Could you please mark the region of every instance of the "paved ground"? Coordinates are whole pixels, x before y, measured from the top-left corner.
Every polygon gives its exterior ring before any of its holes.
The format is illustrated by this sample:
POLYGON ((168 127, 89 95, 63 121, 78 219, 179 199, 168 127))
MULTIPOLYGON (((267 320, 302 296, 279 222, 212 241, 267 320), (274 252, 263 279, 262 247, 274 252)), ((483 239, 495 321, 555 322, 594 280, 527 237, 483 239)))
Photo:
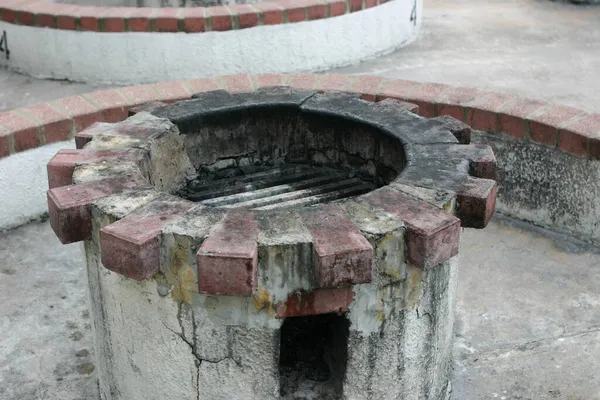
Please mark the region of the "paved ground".
POLYGON ((417 42, 401 50, 375 61, 341 69, 340 72, 375 74, 411 80, 435 82, 481 88, 526 96, 578 107, 590 111, 600 111, 600 98, 597 94, 600 83, 600 6, 582 6, 539 0, 425 0, 424 30, 417 42))
MULTIPOLYGON (((485 231, 464 230, 456 326, 454 399, 548 399, 581 400, 600 399, 600 253, 565 237, 497 217, 485 231)), ((508 92, 570 105, 592 111, 600 111, 600 76, 600 9, 532 0, 426 0, 425 22, 422 36, 415 44, 383 58, 339 70, 344 72, 377 74, 408 79, 463 85, 508 92)), ((78 245, 61 246, 46 223, 35 223, 0 235, 0 356, 0 399, 96 400, 92 341, 86 305, 85 279, 78 245)), ((0 109, 8 109, 92 90, 92 86, 59 81, 41 81, 0 70, 0 109)))

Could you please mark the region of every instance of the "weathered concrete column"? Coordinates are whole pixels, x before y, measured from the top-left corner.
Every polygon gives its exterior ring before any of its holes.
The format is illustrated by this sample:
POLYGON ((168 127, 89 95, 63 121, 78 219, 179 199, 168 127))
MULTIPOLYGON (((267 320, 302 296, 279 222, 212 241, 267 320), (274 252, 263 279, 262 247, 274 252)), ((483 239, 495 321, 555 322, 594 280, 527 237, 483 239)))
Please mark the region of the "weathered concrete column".
POLYGON ((496 192, 494 156, 488 146, 470 145, 470 128, 452 118, 424 119, 412 113, 416 106, 396 101, 368 102, 348 93, 320 93, 271 87, 254 93, 232 94, 222 91, 205 93, 172 105, 152 104, 135 109, 132 117, 118 124, 98 124, 77 135, 78 151, 60 151, 48 166, 51 189, 48 193, 51 226, 64 243, 83 241, 86 255, 102 399, 292 399, 296 393, 317 399, 445 399, 450 392, 451 343, 460 233, 460 227, 484 228, 493 213, 496 192))

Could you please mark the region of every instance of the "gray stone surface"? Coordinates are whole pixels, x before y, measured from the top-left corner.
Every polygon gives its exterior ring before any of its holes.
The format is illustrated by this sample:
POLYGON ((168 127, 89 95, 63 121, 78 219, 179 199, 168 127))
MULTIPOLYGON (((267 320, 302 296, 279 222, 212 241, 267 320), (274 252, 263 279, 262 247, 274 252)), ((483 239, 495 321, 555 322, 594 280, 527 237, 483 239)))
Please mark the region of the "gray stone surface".
POLYGON ((600 7, 588 7, 543 0, 425 0, 423 28, 416 42, 389 55, 357 65, 336 70, 340 72, 377 75, 426 82, 434 82, 478 88, 525 96, 593 111, 600 110, 600 98, 597 94, 600 65, 600 7))
POLYGON ((506 399, 529 399, 600 400, 600 340, 600 294, 600 255, 598 250, 558 235, 501 219, 497 219, 483 231, 466 230, 463 242, 455 330, 454 400, 491 398, 506 399))
POLYGON ((498 172, 499 192, 497 202, 497 210, 520 220, 535 222, 535 224, 585 240, 600 246, 600 166, 600 162, 582 158, 554 150, 539 144, 513 139, 505 135, 498 135, 478 132, 473 137, 473 142, 488 144, 492 147, 498 163, 498 172))
POLYGON ((41 80, 14 72, 0 67, 0 111, 3 111, 66 97, 86 93, 92 91, 101 89, 103 87, 79 83, 74 83, 62 80, 41 80))

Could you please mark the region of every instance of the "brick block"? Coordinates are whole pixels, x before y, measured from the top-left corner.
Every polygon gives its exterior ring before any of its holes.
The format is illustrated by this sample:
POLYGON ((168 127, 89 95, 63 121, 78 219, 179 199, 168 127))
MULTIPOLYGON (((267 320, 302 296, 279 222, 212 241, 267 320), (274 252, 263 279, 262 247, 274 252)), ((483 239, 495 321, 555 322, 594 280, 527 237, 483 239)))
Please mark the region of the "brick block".
POLYGON ((102 90, 82 95, 82 97, 91 102, 92 104, 97 105, 100 110, 102 110, 103 120, 106 122, 117 122, 127 118, 127 108, 134 105, 116 90, 110 89, 108 90, 102 90))
POLYGON ((497 115, 498 111, 502 109, 503 106, 514 99, 514 97, 506 94, 489 92, 482 92, 482 94, 477 97, 466 106, 466 123, 470 125, 473 129, 491 132, 497 132, 499 127, 497 115))
POLYGON ((19 110, 22 114, 27 116, 31 120, 36 121, 41 128, 41 133, 43 136, 45 144, 54 142, 67 140, 72 137, 73 129, 73 124, 70 117, 60 112, 46 103, 42 103, 36 105, 27 107, 19 110))
POLYGON ((81 8, 79 14, 79 25, 81 30, 86 31, 100 31, 100 21, 102 16, 104 12, 104 7, 97 7, 92 6, 81 8))
POLYGON ((394 79, 392 80, 388 80, 383 83, 380 91, 377 95, 377 100, 382 100, 388 98, 392 98, 400 100, 406 100, 413 91, 421 85, 421 83, 410 81, 394 79))
POLYGON ((261 16, 263 25, 277 25, 283 23, 283 8, 280 4, 273 2, 262 2, 252 5, 257 9, 258 9, 261 16))
POLYGON ((157 31, 162 32, 177 32, 179 29, 180 11, 182 10, 178 8, 159 8, 155 16, 156 20, 155 23, 157 31))
POLYGON ((234 13, 236 13, 238 17, 238 25, 239 29, 251 28, 257 26, 259 22, 259 11, 250 4, 237 4, 233 6, 234 13))
POLYGON ((145 103, 156 100, 158 94, 154 88, 154 85, 150 84, 145 84, 147 85, 142 85, 126 87, 117 89, 116 90, 123 95, 123 97, 129 100, 130 104, 140 104, 145 103))
POLYGON ((204 7, 191 7, 183 9, 183 24, 185 32, 191 33, 204 32, 206 29, 206 12, 204 7))
POLYGON ((497 185, 495 181, 486 179, 469 178, 463 186, 457 193, 457 215, 460 219, 463 227, 469 227, 478 229, 482 229, 488 224, 495 209, 495 201, 497 193, 497 185))
POLYGON ((56 4, 58 14, 56 18, 57 22, 58 29, 69 30, 76 30, 79 11, 82 7, 77 6, 73 5, 63 4, 56 4))
POLYGON ((276 305, 276 318, 282 318, 315 315, 338 312, 347 312, 355 294, 351 288, 336 288, 332 289, 322 289, 307 293, 304 292, 290 295, 287 300, 276 305))
POLYGON ((317 78, 316 74, 305 74, 302 73, 298 74, 290 74, 289 79, 290 86, 299 89, 315 89, 316 87, 317 78))
POLYGON ((96 122, 102 121, 103 118, 102 113, 99 109, 81 96, 73 96, 56 100, 48 104, 54 108, 61 111, 72 119, 75 131, 77 132, 86 128, 96 122))
POLYGON ((285 13, 287 17, 287 23, 291 23, 300 22, 306 20, 306 7, 305 9, 306 2, 301 0, 279 0, 278 3, 283 6, 285 13))
POLYGON ((480 94, 479 90, 471 88, 459 87, 451 88, 443 93, 440 97, 435 100, 436 115, 449 115, 461 121, 465 121, 465 110, 463 105, 472 101, 480 94))
POLYGON ((136 8, 129 13, 127 20, 127 30, 134 32, 147 32, 151 30, 151 25, 150 21, 156 15, 157 11, 153 8, 148 8, 140 7, 136 8))
POLYGON ((223 76, 223 88, 232 93, 240 93, 249 92, 253 91, 252 83, 248 75, 244 74, 237 75, 231 75, 223 76))
POLYGON ((313 236, 313 246, 315 254, 315 277, 318 288, 331 288, 371 282, 372 276, 372 269, 373 247, 348 218, 342 209, 338 206, 324 206, 301 212, 301 218, 313 236))
POLYGON ((141 210, 127 216, 116 222, 100 229, 101 253, 102 263, 107 269, 136 280, 143 280, 151 277, 159 271, 160 261, 160 246, 159 237, 162 230, 169 223, 179 218, 187 211, 194 206, 194 203, 176 198, 167 200, 163 199, 153 201, 141 210))
POLYGON ((429 204, 391 187, 385 187, 363 196, 366 201, 383 209, 387 212, 398 217, 403 220, 407 228, 407 243, 408 261, 415 266, 424 269, 432 268, 458 254, 460 239, 460 220, 429 204))
POLYGON ((561 150, 568 153, 581 157, 588 156, 588 137, 575 132, 569 131, 570 130, 559 129, 558 145, 561 150))
POLYGON ((32 9, 36 6, 33 4, 25 4, 27 5, 15 7, 18 9, 18 14, 17 18, 20 25, 28 25, 30 26, 35 24, 35 10, 32 9))
POLYGON ((589 157, 595 160, 600 160, 600 136, 596 136, 589 139, 589 147, 588 151, 589 157))
POLYGON ((223 85, 221 81, 214 78, 202 78, 200 79, 190 80, 184 82, 190 93, 198 93, 212 91, 216 90, 223 89, 223 85))
POLYGON ((287 84, 287 75, 281 74, 259 74, 257 75, 251 75, 250 77, 253 82, 253 86, 257 88, 273 86, 283 86, 287 84))
POLYGON ((521 139, 525 138, 529 129, 528 117, 535 113, 540 113, 544 108, 549 107, 547 103, 529 99, 517 98, 505 104, 497 113, 499 126, 500 131, 504 132, 513 137, 521 139))
POLYGON ((436 115, 435 106, 435 102, 445 91, 449 89, 448 85, 433 83, 424 83, 417 87, 407 96, 406 100, 419 106, 419 112, 421 116, 428 117, 433 117, 436 115))
POLYGON ((340 91, 348 91, 350 88, 353 81, 353 76, 346 74, 323 74, 318 76, 316 88, 321 91, 335 90, 340 91))
POLYGON ((197 253, 198 275, 198 285, 200 293, 231 295, 241 296, 250 295, 257 286, 258 274, 257 262, 258 252, 257 242, 259 229, 253 212, 234 211, 228 213, 211 231, 208 237, 203 243, 197 253))
POLYGON ((362 6, 363 0, 348 0, 349 8, 349 12, 356 12, 362 10, 362 6))
POLYGON ((471 141, 471 135, 472 131, 471 127, 466 124, 460 120, 453 117, 449 115, 442 115, 433 119, 435 120, 443 122, 444 126, 448 128, 452 134, 453 134, 460 144, 469 144, 471 141))
POLYGON ((107 196, 131 190, 146 188, 150 188, 148 182, 140 175, 113 178, 72 186, 64 186, 50 189, 47 193, 50 226, 63 244, 72 243, 90 238, 92 228, 90 206, 94 201, 107 196))
POLYGON ((162 101, 169 102, 183 100, 191 98, 191 94, 183 83, 178 81, 168 81, 166 82, 160 82, 153 85, 154 91, 158 93, 159 97, 162 101))
POLYGON ((5 157, 11 154, 11 139, 10 135, 4 132, 0 131, 0 158, 5 157))
POLYGON ((95 137, 100 136, 129 138, 142 141, 151 139, 162 134, 165 128, 159 124, 154 124, 148 121, 144 122, 127 120, 122 122, 113 124, 107 123, 96 123, 75 135, 75 140, 76 148, 81 149, 95 137))
POLYGON ((38 147, 40 145, 39 136, 39 128, 37 123, 21 115, 15 111, 7 111, 9 112, 0 113, 0 130, 11 133, 13 137, 14 151, 18 152, 38 147))
POLYGON ((344 0, 327 0, 327 1, 329 8, 329 16, 332 17, 338 16, 346 14, 347 11, 346 6, 346 1, 344 0))
POLYGON ((317 0, 312 0, 306 4, 307 20, 313 20, 322 19, 326 17, 326 8, 324 2, 317 0))
POLYGON ((115 125, 108 123, 99 122, 93 124, 87 128, 79 132, 75 136, 75 144, 77 149, 83 149, 87 143, 88 143, 92 140, 94 136, 98 135, 102 135, 115 127, 115 125))
POLYGON ((36 3, 36 18, 37 22, 36 25, 40 27, 56 28, 56 20, 54 12, 54 3, 36 3))
POLYGON ((558 143, 558 128, 562 125, 567 123, 573 118, 583 114, 582 111, 574 108, 563 106, 551 106, 540 113, 530 116, 530 137, 533 141, 552 147, 556 147, 558 143))
POLYGON ((74 171, 76 166, 86 164, 107 160, 119 159, 125 162, 138 161, 143 159, 145 152, 140 150, 118 151, 92 151, 78 150, 62 149, 51 159, 47 165, 48 179, 49 189, 64 186, 71 185, 74 171))
POLYGON ((126 22, 128 14, 127 10, 122 7, 107 7, 100 18, 100 26, 104 32, 124 32, 126 29, 126 22))
POLYGON ((600 114, 588 114, 576 118, 559 129, 559 146, 561 150, 565 151, 578 156, 591 155, 590 151, 593 146, 593 141, 597 139, 600 134, 600 114))
POLYGON ((353 82, 351 86, 351 90, 361 94, 361 98, 365 100, 372 101, 376 101, 376 97, 380 90, 380 88, 385 81, 384 77, 376 76, 355 76, 353 82))
POLYGON ((233 29, 233 23, 232 16, 228 8, 224 6, 213 6, 206 9, 208 18, 210 16, 211 24, 211 31, 227 31, 233 29))
POLYGON ((147 112, 151 113, 152 111, 165 106, 168 104, 160 101, 151 101, 153 102, 146 103, 132 107, 129 109, 128 116, 132 116, 140 112, 147 112))

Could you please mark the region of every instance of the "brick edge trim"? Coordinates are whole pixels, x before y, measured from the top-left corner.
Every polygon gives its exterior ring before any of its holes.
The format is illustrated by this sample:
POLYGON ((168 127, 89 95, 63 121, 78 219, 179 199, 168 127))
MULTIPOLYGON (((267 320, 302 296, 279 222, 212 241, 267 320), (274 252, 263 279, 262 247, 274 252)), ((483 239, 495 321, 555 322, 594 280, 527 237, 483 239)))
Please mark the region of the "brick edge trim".
POLYGON ((252 91, 262 87, 277 85, 286 85, 299 89, 340 90, 358 93, 366 100, 379 101, 389 98, 411 102, 419 105, 419 115, 428 118, 445 115, 450 115, 468 124, 475 130, 503 133, 516 139, 532 142, 580 157, 600 160, 600 114, 586 112, 573 108, 505 94, 435 83, 424 83, 373 76, 359 76, 342 74, 272 74, 246 75, 242 74, 183 81, 174 81, 97 91, 78 96, 69 97, 0 113, 0 158, 54 142, 72 139, 77 133, 95 122, 116 122, 126 119, 130 108, 153 101, 172 102, 189 98, 195 93, 220 89, 236 92, 252 91))
POLYGON ((279 0, 254 4, 239 4, 224 6, 179 8, 121 7, 102 7, 52 3, 38 0, 0 0, 0 20, 14 24, 55 29, 106 32, 178 32, 195 33, 213 31, 223 31, 250 28, 255 26, 291 23, 329 18, 378 6, 392 0, 279 0))

